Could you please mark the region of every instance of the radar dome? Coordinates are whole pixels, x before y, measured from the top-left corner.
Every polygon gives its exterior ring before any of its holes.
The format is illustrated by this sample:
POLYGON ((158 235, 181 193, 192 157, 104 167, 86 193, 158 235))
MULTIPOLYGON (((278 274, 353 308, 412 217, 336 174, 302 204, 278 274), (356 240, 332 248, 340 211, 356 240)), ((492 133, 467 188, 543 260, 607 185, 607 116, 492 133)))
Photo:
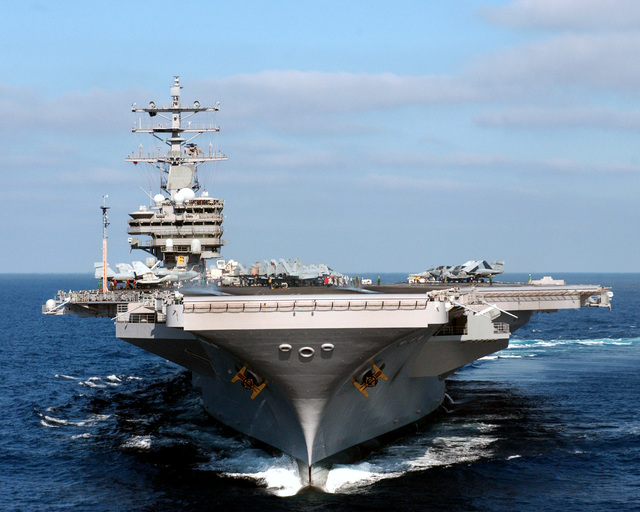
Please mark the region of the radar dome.
POLYGON ((189 201, 195 197, 195 193, 192 189, 188 188, 181 188, 174 196, 174 201, 176 205, 182 205, 185 201, 189 201))
POLYGON ((184 199, 184 201, 188 201, 194 198, 195 196, 195 192, 190 188, 184 188, 179 190, 178 194, 181 194, 184 199))
POLYGON ((154 201, 156 205, 161 205, 164 200, 164 196, 161 194, 156 194, 153 198, 154 201))
POLYGON ((46 301, 45 306, 47 311, 52 311, 56 306, 56 302, 54 299, 50 299, 46 301))

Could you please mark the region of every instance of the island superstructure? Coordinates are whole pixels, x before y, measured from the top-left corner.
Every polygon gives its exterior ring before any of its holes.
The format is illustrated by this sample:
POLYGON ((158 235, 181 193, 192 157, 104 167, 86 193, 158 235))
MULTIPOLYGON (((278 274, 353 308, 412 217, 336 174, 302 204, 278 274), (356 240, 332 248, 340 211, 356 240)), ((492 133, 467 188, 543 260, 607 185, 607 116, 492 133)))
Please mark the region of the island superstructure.
POLYGON ((148 133, 169 147, 167 152, 144 153, 142 144, 138 151, 125 159, 135 164, 144 163, 151 165, 159 170, 160 181, 159 186, 162 191, 154 196, 155 208, 148 209, 144 207, 130 214, 128 234, 135 235, 128 240, 132 249, 141 249, 149 253, 169 269, 183 269, 196 267, 201 272, 206 271, 206 260, 220 256, 224 200, 209 197, 206 191, 195 197, 201 187, 198 177, 198 167, 205 163, 226 160, 226 156, 214 150, 211 142, 206 152, 193 141, 203 134, 220 131, 214 123, 201 123, 185 122, 198 113, 217 112, 220 106, 204 107, 196 99, 191 106, 180 103, 181 91, 179 77, 175 77, 170 93, 172 98, 170 105, 160 107, 152 100, 146 109, 132 106, 132 112, 148 114, 151 119, 160 117, 162 121, 143 126, 141 119, 131 130, 135 133, 148 133), (140 235, 148 237, 147 242, 139 240, 140 235))
MULTIPOLYGON (((174 362, 192 371, 194 385, 201 390, 205 409, 221 423, 297 458, 303 481, 319 483, 311 470, 338 459, 360 445, 418 421, 439 407, 445 397, 445 379, 466 364, 507 347, 511 335, 536 313, 591 306, 610 307, 608 289, 594 285, 495 285, 375 285, 355 288, 313 286, 279 289, 265 287, 219 286, 197 289, 197 293, 184 288, 113 289, 103 294, 95 290, 60 293, 42 307, 45 314, 76 314, 84 317, 107 316, 114 318, 116 337, 174 362)), ((153 102, 145 109, 133 108, 134 112, 171 120, 169 127, 160 122, 144 128, 140 121, 133 132, 147 132, 167 144, 168 153, 130 155, 126 160, 151 164, 160 170, 159 190, 152 206, 130 214, 129 229, 131 247, 151 254, 150 266, 177 278, 158 281, 164 285, 179 281, 184 272, 205 272, 207 259, 218 257, 222 244, 222 201, 200 191, 197 172, 199 164, 226 158, 210 149, 206 154, 183 135, 217 131, 217 126, 184 125, 187 115, 214 111, 219 107, 182 106, 178 76, 171 88, 171 106, 158 108, 153 102)))

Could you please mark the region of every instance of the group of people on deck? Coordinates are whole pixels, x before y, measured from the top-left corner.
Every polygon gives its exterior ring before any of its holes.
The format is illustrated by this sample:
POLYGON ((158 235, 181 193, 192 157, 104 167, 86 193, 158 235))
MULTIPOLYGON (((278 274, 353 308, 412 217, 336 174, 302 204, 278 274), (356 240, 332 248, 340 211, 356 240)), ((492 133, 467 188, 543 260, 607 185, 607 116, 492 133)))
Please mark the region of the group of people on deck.
MULTIPOLYGON (((128 280, 125 282, 119 282, 116 280, 109 281, 109 290, 126 289, 137 289, 137 284, 135 279, 132 280, 128 280)), ((103 281, 99 279, 98 286, 98 290, 103 290, 103 281)))

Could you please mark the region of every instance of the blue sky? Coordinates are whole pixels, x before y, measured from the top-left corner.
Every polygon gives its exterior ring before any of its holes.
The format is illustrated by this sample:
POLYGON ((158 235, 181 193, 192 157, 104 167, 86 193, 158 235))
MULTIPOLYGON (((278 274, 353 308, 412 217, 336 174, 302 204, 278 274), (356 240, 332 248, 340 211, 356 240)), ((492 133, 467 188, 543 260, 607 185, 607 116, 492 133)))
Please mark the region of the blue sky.
POLYGON ((325 262, 341 272, 418 272, 432 265, 460 263, 469 259, 505 259, 507 272, 589 271, 637 271, 640 168, 638 138, 640 127, 640 3, 629 0, 550 0, 468 1, 241 2, 29 2, 3 5, 0 69, 0 138, 3 150, 0 235, 6 248, 0 254, 0 270, 7 272, 89 272, 101 256, 100 204, 105 193, 110 203, 109 262, 144 259, 144 253, 128 253, 126 215, 148 201, 141 188, 150 189, 149 172, 123 161, 140 144, 153 149, 153 139, 132 134, 131 104, 166 103, 173 76, 180 74, 184 100, 222 105, 215 119, 222 129, 214 142, 230 159, 210 167, 203 180, 211 195, 225 199, 225 257, 247 263, 268 258, 300 258, 306 262, 325 262))

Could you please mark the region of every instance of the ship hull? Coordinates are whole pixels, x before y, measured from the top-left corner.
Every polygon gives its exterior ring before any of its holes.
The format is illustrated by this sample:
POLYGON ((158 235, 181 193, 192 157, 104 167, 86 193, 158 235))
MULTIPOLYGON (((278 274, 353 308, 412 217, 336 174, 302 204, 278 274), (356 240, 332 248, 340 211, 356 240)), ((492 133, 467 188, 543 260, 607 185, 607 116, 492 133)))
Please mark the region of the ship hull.
POLYGON ((193 370, 194 385, 201 390, 205 410, 223 424, 295 457, 303 467, 311 467, 364 443, 416 422, 439 407, 444 398, 446 377, 468 362, 506 347, 508 336, 469 342, 461 336, 435 336, 449 320, 444 303, 413 299, 411 303, 397 299, 395 309, 367 309, 375 306, 371 299, 364 307, 350 300, 351 310, 340 310, 343 298, 335 299, 328 311, 304 311, 282 307, 286 300, 279 299, 280 310, 272 311, 263 297, 260 301, 267 313, 259 313, 247 305, 256 299, 242 298, 243 308, 230 307, 231 299, 206 299, 206 303, 166 306, 166 323, 116 323, 117 337, 193 370), (224 311, 218 308, 226 303, 224 311))
MULTIPOLYGON (((309 347, 331 339, 338 352, 348 350, 349 354, 335 359, 324 352, 301 361, 297 353, 270 361, 259 354, 252 354, 251 374, 266 385, 253 400, 252 391, 233 379, 248 357, 240 351, 233 353, 222 347, 221 339, 235 339, 224 333, 214 336, 216 341, 167 327, 163 324, 118 324, 116 335, 123 340, 192 369, 194 385, 201 391, 205 410, 221 423, 293 456, 306 464, 311 465, 344 450, 418 420, 438 407, 444 397, 444 379, 438 375, 411 377, 411 363, 424 348, 437 326, 420 332, 401 330, 383 333, 364 330, 333 332, 296 333, 309 347), (351 380, 370 370, 372 361, 378 362, 388 380, 379 379, 376 385, 365 389, 366 395, 351 380), (372 348, 363 351, 361 345, 368 341, 372 348)), ((294 333, 261 331, 259 335, 264 353, 277 352, 284 339, 289 341, 294 333)))
POLYGON ((176 302, 157 299, 117 305, 116 337, 191 369, 208 413, 227 426, 293 456, 299 461, 303 483, 317 469, 362 445, 412 424, 434 411, 443 402, 446 378, 464 365, 507 347, 510 334, 529 321, 534 312, 576 308, 590 304, 590 297, 599 293, 601 304, 608 305, 605 289, 594 287, 557 287, 551 288, 489 287, 482 289, 436 291, 430 294, 366 294, 262 295, 186 296, 176 302))
POLYGON ((265 373, 255 373, 268 384, 252 401, 252 391, 245 389, 237 382, 232 382, 239 359, 216 345, 207 347, 215 376, 198 375, 193 379, 202 392, 205 409, 217 420, 256 439, 282 450, 308 465, 313 465, 337 453, 416 421, 436 409, 442 402, 444 395, 444 380, 438 376, 422 377, 411 377, 409 371, 411 359, 420 349, 421 342, 403 344, 405 336, 374 354, 366 355, 348 371, 336 372, 328 359, 320 361, 327 373, 320 378, 312 372, 286 376, 287 364, 281 364, 265 373), (365 389, 367 397, 353 384, 352 375, 369 371, 371 358, 379 362, 388 380, 379 379, 377 385, 365 389), (284 377, 288 385, 276 385, 284 377))

